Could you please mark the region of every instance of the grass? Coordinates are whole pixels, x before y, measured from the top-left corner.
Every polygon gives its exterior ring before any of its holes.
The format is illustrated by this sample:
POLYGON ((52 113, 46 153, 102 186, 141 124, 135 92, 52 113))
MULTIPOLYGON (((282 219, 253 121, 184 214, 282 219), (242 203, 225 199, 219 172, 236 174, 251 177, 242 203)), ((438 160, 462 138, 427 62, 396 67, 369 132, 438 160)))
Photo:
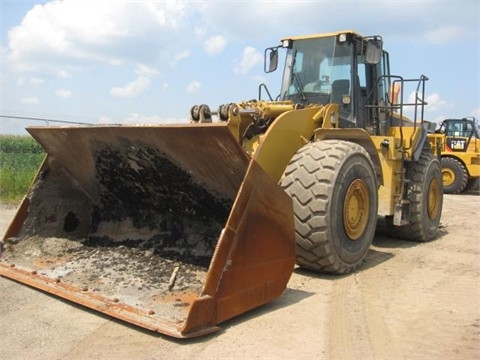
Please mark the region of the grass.
POLYGON ((34 139, 29 136, 0 135, 0 201, 7 202, 20 200, 27 192, 45 154, 42 148, 34 139))

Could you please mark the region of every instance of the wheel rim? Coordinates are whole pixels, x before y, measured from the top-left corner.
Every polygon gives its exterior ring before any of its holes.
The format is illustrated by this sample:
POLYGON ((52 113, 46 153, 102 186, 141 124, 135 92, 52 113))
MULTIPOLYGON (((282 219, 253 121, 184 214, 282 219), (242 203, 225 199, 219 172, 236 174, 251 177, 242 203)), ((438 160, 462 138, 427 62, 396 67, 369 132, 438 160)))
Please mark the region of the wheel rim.
POLYGON ((343 221, 346 234, 351 240, 358 240, 363 233, 367 225, 370 205, 368 188, 365 182, 360 179, 355 179, 350 185, 347 191, 344 203, 343 217, 343 221))
POLYGON ((437 178, 433 178, 431 182, 430 183, 428 191, 427 208, 428 215, 431 220, 435 219, 437 217, 440 207, 440 196, 441 198, 440 189, 440 184, 437 178))
POLYGON ((443 168, 442 171, 442 180, 444 185, 447 186, 448 186, 454 183, 455 179, 455 174, 453 170, 448 168, 443 168))

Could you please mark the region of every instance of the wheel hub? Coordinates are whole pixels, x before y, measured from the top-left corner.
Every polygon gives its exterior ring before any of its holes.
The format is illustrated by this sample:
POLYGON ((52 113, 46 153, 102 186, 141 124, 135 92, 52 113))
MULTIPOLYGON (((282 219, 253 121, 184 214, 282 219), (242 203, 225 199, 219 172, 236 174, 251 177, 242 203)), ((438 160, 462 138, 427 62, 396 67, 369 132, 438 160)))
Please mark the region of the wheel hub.
POLYGON ((442 180, 444 185, 447 186, 452 185, 455 180, 455 174, 452 170, 447 168, 443 168, 442 171, 442 180))
POLYGON ((360 179, 355 179, 350 185, 347 191, 344 203, 343 218, 344 228, 347 236, 352 240, 358 240, 363 233, 367 225, 370 207, 368 187, 364 181, 360 179))

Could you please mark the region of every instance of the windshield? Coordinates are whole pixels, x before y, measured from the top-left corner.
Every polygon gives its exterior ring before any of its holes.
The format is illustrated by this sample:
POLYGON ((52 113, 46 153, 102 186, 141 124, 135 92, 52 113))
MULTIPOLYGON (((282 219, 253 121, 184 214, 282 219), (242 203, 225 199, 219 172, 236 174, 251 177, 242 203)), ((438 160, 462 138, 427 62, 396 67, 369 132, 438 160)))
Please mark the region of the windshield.
POLYGON ((441 132, 445 132, 447 136, 468 137, 472 136, 478 138, 480 133, 478 124, 475 120, 467 119, 446 119, 442 124, 440 130, 441 132))
POLYGON ((341 99, 342 95, 349 95, 352 63, 352 47, 348 42, 338 44, 335 36, 325 38, 300 40, 294 41, 292 49, 288 49, 283 77, 281 92, 281 100, 290 100, 307 104, 311 103, 326 104, 330 102, 335 102, 341 104, 341 99))

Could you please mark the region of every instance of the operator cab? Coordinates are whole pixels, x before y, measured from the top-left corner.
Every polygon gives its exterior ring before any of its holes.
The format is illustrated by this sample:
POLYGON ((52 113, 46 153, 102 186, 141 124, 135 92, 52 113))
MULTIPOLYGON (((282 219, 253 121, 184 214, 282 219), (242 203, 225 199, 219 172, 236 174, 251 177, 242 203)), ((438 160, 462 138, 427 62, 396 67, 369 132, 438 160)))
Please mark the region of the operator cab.
MULTIPOLYGON (((322 105, 336 103, 340 106, 339 127, 346 128, 363 128, 373 134, 379 131, 379 121, 385 117, 382 107, 391 102, 387 90, 391 89, 388 55, 382 48, 382 42, 381 36, 363 37, 351 31, 347 32, 289 38, 282 40, 282 47, 287 49, 279 100, 290 100, 301 106, 316 104, 322 105)), ((277 48, 267 48, 265 59, 270 61, 265 63, 265 72, 275 71, 278 61, 277 48)))
POLYGON ((469 138, 473 136, 475 138, 480 138, 480 130, 475 118, 464 118, 460 119, 447 119, 442 122, 439 129, 435 132, 439 133, 443 133, 448 136, 461 137, 465 137, 469 138))
POLYGON ((472 118, 452 119, 445 119, 441 124, 438 130, 434 131, 437 133, 446 134, 446 146, 453 151, 459 151, 463 152, 467 150, 473 138, 473 143, 476 144, 477 140, 475 139, 480 139, 480 130, 476 120, 473 116, 472 118))

